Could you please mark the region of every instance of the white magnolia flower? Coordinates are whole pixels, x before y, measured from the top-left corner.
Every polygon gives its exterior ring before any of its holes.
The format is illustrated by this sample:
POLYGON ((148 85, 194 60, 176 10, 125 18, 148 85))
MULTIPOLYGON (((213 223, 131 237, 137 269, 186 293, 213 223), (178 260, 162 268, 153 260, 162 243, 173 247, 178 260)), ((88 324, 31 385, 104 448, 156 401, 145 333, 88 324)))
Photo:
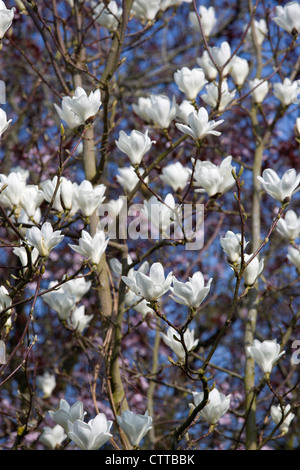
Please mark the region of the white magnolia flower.
POLYGON ((70 313, 67 318, 67 325, 79 333, 82 333, 88 326, 93 317, 93 315, 86 315, 85 312, 85 307, 86 306, 82 305, 77 308, 73 309, 70 313))
POLYGON ((254 360, 259 366, 264 373, 270 373, 274 365, 285 352, 285 351, 280 352, 280 346, 276 340, 266 340, 262 342, 256 339, 253 342, 252 346, 247 346, 246 349, 247 352, 254 360))
POLYGON ((44 395, 44 398, 50 397, 52 393, 56 386, 56 378, 54 374, 50 374, 47 370, 43 375, 39 376, 36 377, 36 382, 37 386, 41 389, 44 395))
POLYGON ((73 97, 67 96, 63 97, 62 102, 62 108, 60 108, 54 103, 55 108, 61 119, 65 121, 70 128, 72 129, 79 126, 84 124, 87 120, 94 117, 97 113, 101 105, 101 94, 99 89, 90 93, 88 97, 85 90, 81 87, 76 87, 73 97))
POLYGON ((79 185, 74 187, 74 199, 80 210, 85 217, 90 217, 105 199, 104 194, 106 190, 106 186, 103 184, 99 184, 95 186, 88 180, 83 180, 79 185))
MULTIPOLYGON (((207 8, 205 6, 201 5, 200 5, 198 10, 201 21, 202 29, 205 36, 207 37, 210 35, 214 28, 217 22, 217 19, 215 14, 215 10, 213 6, 211 6, 207 8)), ((189 19, 196 31, 199 31, 200 29, 198 18, 196 12, 190 12, 189 15, 189 19)))
POLYGON ((298 247, 288 246, 288 253, 287 257, 291 263, 295 266, 298 271, 300 271, 300 247, 298 247))
POLYGON ((229 73, 231 65, 231 61, 229 62, 228 62, 231 56, 231 48, 228 42, 227 41, 223 41, 220 46, 215 46, 210 48, 210 52, 212 57, 215 64, 220 68, 224 67, 223 72, 223 76, 225 76, 229 73), (227 64, 225 67, 223 65, 227 64))
POLYGON ((146 129, 145 133, 140 132, 134 129, 129 136, 122 129, 119 133, 119 140, 116 140, 115 142, 118 148, 128 156, 134 166, 135 165, 140 164, 144 155, 151 149, 152 144, 154 144, 157 142, 151 140, 148 135, 148 129, 146 129))
MULTIPOLYGON (((208 424, 212 425, 216 425, 220 419, 229 409, 230 403, 231 394, 226 396, 216 388, 212 388, 214 389, 209 392, 208 402, 200 412, 200 414, 205 420, 208 424)), ((201 404, 203 400, 204 396, 204 392, 193 392, 193 396, 194 404, 190 404, 191 409, 193 409, 201 404)))
MULTIPOLYGON (((118 173, 116 176, 116 178, 119 184, 123 187, 126 192, 130 193, 135 187, 140 180, 133 166, 128 167, 118 168, 118 173)), ((139 168, 138 171, 140 175, 141 176, 142 176, 144 172, 144 168, 139 168)), ((148 177, 144 178, 145 183, 148 183, 149 179, 148 177)))
MULTIPOLYGON (((220 243, 230 262, 233 263, 240 261, 241 255, 241 235, 240 233, 236 234, 229 230, 225 233, 225 237, 221 237, 220 239, 220 243)), ((244 240, 244 245, 243 243, 244 248, 244 250, 248 243, 244 240)))
MULTIPOLYGON (((169 327, 166 334, 162 334, 162 338, 165 344, 175 353, 179 360, 183 361, 185 358, 185 350, 181 340, 180 334, 173 328, 169 327)), ((199 340, 194 340, 194 330, 187 329, 184 333, 183 338, 183 342, 186 348, 187 352, 190 352, 197 345, 199 340)))
POLYGON ((44 194, 42 190, 36 185, 27 185, 22 193, 20 200, 20 204, 26 213, 28 217, 29 218, 34 217, 36 213, 37 210, 44 200, 44 194))
POLYGON ((300 31, 300 4, 296 1, 292 1, 283 6, 280 5, 276 6, 276 16, 272 20, 280 27, 281 27, 289 33, 292 34, 298 34, 300 31))
POLYGON ((184 93, 188 100, 194 100, 207 82, 204 71, 200 68, 196 68, 190 69, 188 67, 184 67, 174 73, 174 79, 180 91, 184 93))
POLYGON ((175 191, 182 190, 188 183, 192 172, 191 169, 182 165, 180 161, 168 165, 162 169, 162 174, 161 172, 160 178, 163 182, 171 187, 175 191))
POLYGON ((115 0, 110 0, 109 4, 101 1, 99 2, 92 2, 93 13, 93 17, 97 22, 99 24, 107 29, 111 32, 116 31, 118 28, 120 20, 122 15, 123 9, 119 6, 115 0))
POLYGON ((169 295, 174 301, 180 304, 186 305, 191 308, 198 308, 209 293, 212 278, 210 278, 205 287, 205 282, 203 274, 199 271, 193 274, 186 283, 178 281, 173 275, 173 287, 169 287, 173 295, 169 295))
POLYGON ((285 435, 288 431, 289 426, 291 422, 294 418, 295 416, 291 411, 291 406, 289 403, 287 406, 283 407, 283 411, 280 405, 276 406, 272 405, 270 411, 270 415, 276 426, 280 423, 279 430, 285 435))
POLYGON ((159 95, 153 95, 153 93, 150 97, 150 105, 145 107, 145 111, 148 117, 148 119, 153 121, 159 128, 163 129, 167 129, 175 118, 178 111, 178 107, 175 100, 175 96, 174 95, 171 101, 167 96, 161 94, 159 95))
POLYGON ((5 111, 1 108, 0 109, 0 137, 6 131, 9 126, 9 125, 12 121, 12 119, 8 120, 7 121, 7 116, 5 111))
POLYGON ((232 173, 233 167, 231 163, 232 161, 232 156, 225 157, 219 166, 214 164, 209 161, 197 161, 195 167, 194 178, 195 182, 195 186, 200 186, 201 189, 195 190, 198 192, 206 192, 210 198, 218 194, 223 194, 229 190, 235 183, 232 173))
POLYGON ((144 200, 144 206, 142 210, 146 215, 151 223, 163 233, 168 230, 170 226, 176 218, 176 204, 173 196, 170 192, 165 198, 163 202, 157 199, 156 196, 152 196, 149 200, 144 200))
POLYGON ((178 107, 177 119, 183 123, 186 124, 188 124, 188 115, 195 111, 195 108, 191 102, 187 100, 183 100, 179 106, 178 107))
POLYGON ((97 450, 105 444, 112 436, 110 432, 111 427, 113 423, 112 421, 108 421, 104 413, 99 413, 96 417, 92 419, 87 423, 79 419, 73 422, 68 421, 68 436, 77 446, 83 450, 97 450))
POLYGON ((182 132, 189 135, 195 139, 195 140, 199 140, 203 139, 206 135, 211 134, 217 136, 221 135, 221 132, 215 130, 215 128, 221 124, 225 120, 213 121, 209 121, 209 117, 208 113, 204 107, 202 107, 197 111, 193 111, 188 117, 188 125, 177 123, 175 124, 178 129, 182 132))
POLYGON ((280 218, 277 223, 276 228, 277 233, 284 239, 288 241, 294 240, 300 236, 300 217, 298 217, 295 211, 291 210, 290 210, 286 212, 285 218, 280 218))
POLYGON ((155 18, 160 9, 161 5, 161 0, 134 0, 134 1, 131 8, 131 14, 140 21, 141 21, 142 24, 148 21, 153 21, 155 18))
POLYGON ((298 80, 293 81, 293 83, 288 77, 284 78, 283 82, 278 82, 273 84, 273 92, 276 97, 282 104, 282 105, 287 106, 293 103, 299 92, 299 89, 298 80))
POLYGON ((20 212, 20 202, 24 191, 26 186, 26 182, 22 173, 13 171, 7 175, 0 174, 0 187, 2 190, 0 196, 0 200, 3 206, 16 211, 18 216, 20 212))
POLYGON ((36 247, 39 252, 40 256, 44 257, 48 256, 51 250, 60 243, 61 243, 64 238, 64 235, 61 235, 61 231, 53 231, 52 225, 48 221, 41 226, 41 229, 35 226, 30 228, 26 230, 26 239, 28 244, 34 247, 36 247))
POLYGON ((79 278, 70 279, 59 288, 63 289, 65 293, 66 292, 74 296, 75 296, 75 302, 79 302, 86 293, 90 290, 92 283, 91 281, 85 281, 87 280, 83 277, 77 277, 79 278))
MULTIPOLYGON (((255 31, 254 32, 256 39, 258 45, 261 45, 265 39, 268 33, 268 29, 266 21, 262 17, 262 19, 253 21, 251 26, 248 30, 246 36, 246 41, 251 44, 253 41, 252 35, 252 31, 255 31)), ((246 25, 245 25, 244 29, 248 26, 246 25)))
POLYGON ((257 177, 261 184, 263 189, 273 198, 277 200, 281 203, 291 198, 294 194, 300 190, 300 172, 298 175, 295 169, 290 169, 285 172, 281 179, 273 169, 264 169, 262 176, 257 177))
POLYGON ((213 80, 217 77, 218 73, 218 71, 211 59, 207 50, 204 50, 204 51, 201 57, 196 59, 199 66, 203 69, 208 80, 213 80))
POLYGON ((1 40, 4 36, 6 32, 10 27, 12 23, 14 15, 15 9, 14 7, 10 9, 7 8, 4 2, 5 1, 0 0, 0 38, 1 40))
POLYGON ((119 425, 125 434, 128 439, 130 443, 133 447, 139 447, 140 442, 147 433, 152 427, 152 417, 148 416, 148 411, 146 411, 144 415, 140 414, 136 414, 129 410, 123 411, 121 416, 117 416, 117 420, 119 425))
POLYGON ((258 78, 254 78, 254 79, 249 81, 249 86, 252 91, 251 92, 252 99, 253 99, 255 103, 261 103, 269 92, 269 87, 268 82, 258 78))
POLYGON ((4 285, 0 286, 0 312, 1 312, 6 309, 11 305, 12 301, 11 297, 9 295, 8 291, 4 285))
POLYGON ((106 239, 105 232, 102 230, 98 230, 93 237, 86 231, 82 230, 81 234, 81 238, 79 240, 79 245, 69 244, 70 248, 92 262, 92 263, 96 265, 99 263, 102 256, 106 249, 108 243, 108 239, 106 239))
POLYGON ((231 65, 230 74, 236 86, 242 86, 244 83, 248 75, 250 70, 248 61, 246 59, 236 56, 234 56, 230 63, 231 65))
POLYGON ((63 286, 57 286, 57 281, 51 281, 48 286, 49 292, 44 293, 42 297, 44 302, 51 308, 56 311, 58 315, 61 320, 67 320, 76 303, 76 294, 66 291, 63 286))
POLYGON ((58 448, 67 437, 65 433, 63 428, 58 424, 52 428, 48 426, 45 426, 42 433, 39 438, 39 441, 49 449, 52 450, 58 448))
POLYGON ((82 401, 76 401, 71 407, 65 399, 61 399, 60 402, 59 409, 56 411, 51 411, 53 410, 48 411, 49 416, 54 420, 54 422, 62 427, 67 434, 68 432, 68 422, 74 422, 77 420, 83 420, 86 413, 84 410, 82 401))
POLYGON ((213 110, 218 106, 218 110, 224 110, 229 103, 235 98, 236 90, 231 91, 229 90, 227 81, 223 79, 221 86, 221 95, 219 101, 219 85, 214 82, 208 83, 210 84, 205 87, 206 93, 201 96, 204 102, 210 106, 213 110))
MULTIPOLYGON (((256 256, 243 271, 243 279, 246 286, 252 286, 262 272, 264 268, 264 259, 259 260, 257 256, 256 256)), ((253 255, 254 254, 244 254, 244 261, 246 264, 249 260, 253 255)))
POLYGON ((122 279, 127 286, 137 295, 149 301, 156 301, 161 297, 169 290, 172 280, 172 272, 169 273, 165 279, 164 269, 161 263, 157 262, 152 265, 150 269, 149 276, 143 273, 144 272, 137 271, 133 279, 128 276, 122 276, 122 279))
POLYGON ((151 101, 150 97, 139 97, 138 100, 137 104, 133 104, 132 107, 133 111, 143 120, 146 122, 150 121, 150 120, 146 111, 148 107, 151 107, 151 101))

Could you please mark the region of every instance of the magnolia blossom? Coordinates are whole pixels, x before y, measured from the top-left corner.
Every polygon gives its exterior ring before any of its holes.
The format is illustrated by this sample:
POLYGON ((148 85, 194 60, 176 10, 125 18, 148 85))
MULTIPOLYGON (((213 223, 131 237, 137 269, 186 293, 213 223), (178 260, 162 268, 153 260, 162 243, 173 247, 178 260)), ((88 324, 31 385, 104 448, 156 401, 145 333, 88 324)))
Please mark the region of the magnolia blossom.
POLYGON ((120 131, 119 136, 119 140, 116 140, 115 142, 118 148, 128 156, 134 166, 135 165, 140 164, 144 155, 150 150, 153 143, 155 144, 157 142, 151 140, 148 135, 148 129, 146 129, 145 133, 140 132, 134 129, 129 136, 122 130, 120 131))
POLYGON ((92 183, 88 180, 83 180, 79 185, 75 187, 74 194, 74 198, 78 206, 82 213, 86 217, 90 217, 99 206, 105 199, 104 194, 106 190, 106 186, 103 184, 99 184, 93 187, 92 183))
MULTIPOLYGON (((259 20, 254 20, 251 26, 248 30, 246 36, 246 42, 251 43, 253 42, 253 34, 255 34, 255 38, 258 45, 261 45, 265 39, 268 33, 268 29, 266 21, 263 18, 259 20)), ((245 25, 244 29, 248 26, 246 25, 245 25)))
POLYGON ((270 414, 272 419, 276 425, 279 425, 279 429, 283 434, 287 434, 289 426, 295 416, 291 411, 291 405, 289 404, 282 409, 281 405, 276 406, 272 405, 270 410, 270 414))
POLYGON ((235 183, 232 173, 233 168, 234 168, 231 164, 232 158, 233 157, 229 155, 223 160, 219 166, 214 164, 209 161, 197 161, 195 167, 194 177, 195 181, 195 186, 199 186, 202 188, 195 191, 199 192, 206 192, 210 198, 218 194, 223 194, 229 190, 235 183))
POLYGON ((290 210, 285 213, 285 218, 280 218, 277 223, 276 228, 276 232, 284 239, 288 241, 293 240, 294 240, 300 236, 300 219, 297 215, 294 210, 290 210))
MULTIPOLYGON (((136 186, 140 181, 135 169, 133 166, 128 167, 119 168, 117 173, 116 178, 119 184, 123 187, 125 191, 130 193, 136 186)), ((138 172, 140 176, 142 176, 144 172, 144 168, 138 168, 138 172)), ((146 184, 149 180, 148 177, 147 176, 144 180, 146 184)))
POLYGON ((137 270, 133 280, 130 276, 122 276, 122 279, 127 286, 137 295, 149 301, 156 301, 161 297, 169 290, 172 280, 172 272, 169 273, 165 279, 164 269, 161 263, 157 262, 152 265, 150 269, 149 276, 137 270))
POLYGON ((173 196, 170 192, 165 198, 163 202, 159 201, 156 196, 152 196, 149 200, 144 200, 144 206, 143 210, 152 224, 161 231, 164 232, 169 229, 170 225, 173 223, 176 218, 176 206, 175 201, 173 196))
POLYGON ((290 169, 285 172, 281 179, 273 169, 264 169, 262 176, 257 177, 261 184, 263 189, 273 198, 277 200, 282 203, 291 198, 295 193, 299 191, 300 187, 299 185, 300 181, 300 172, 298 175, 295 169, 290 169))
POLYGON ((183 342, 185 346, 183 346, 180 334, 173 328, 169 327, 166 334, 162 334, 162 338, 166 345, 175 353, 179 360, 183 361, 185 358, 185 348, 189 353, 197 345, 199 340, 194 340, 194 330, 186 329, 183 335, 183 342))
MULTIPOLYGON (((243 271, 243 279, 246 286, 252 286, 262 272, 264 268, 264 259, 259 260, 256 256, 243 271)), ((246 264, 249 259, 254 255, 252 254, 244 254, 244 261, 246 264)))
POLYGON ((110 429, 113 423, 112 421, 108 421, 104 413, 99 413, 96 417, 92 419, 87 423, 79 419, 73 422, 68 421, 68 436, 77 446, 83 450, 97 450, 105 444, 112 436, 110 429))
POLYGON ((119 25, 123 10, 122 8, 118 6, 117 2, 114 0, 110 0, 109 4, 101 1, 99 2, 92 2, 93 13, 93 17, 97 22, 99 24, 103 27, 107 28, 111 32, 116 31, 119 25))
POLYGON ((199 68, 190 69, 187 67, 183 67, 183 68, 174 73, 174 79, 180 91, 184 93, 189 100, 194 100, 207 82, 205 78, 205 74, 203 70, 199 68))
POLYGON ((72 129, 79 126, 84 124, 87 120, 94 117, 97 113, 101 105, 101 94, 99 89, 90 93, 88 97, 85 90, 81 87, 76 87, 73 97, 67 96, 63 97, 62 102, 62 108, 60 108, 54 103, 55 108, 61 119, 65 121, 70 128, 72 129))
POLYGON ((14 7, 10 9, 7 8, 5 4, 2 0, 0 0, 0 38, 1 40, 4 36, 6 32, 10 27, 12 23, 14 15, 15 9, 14 7))
POLYGON ((178 111, 178 107, 175 100, 175 96, 174 95, 171 101, 167 96, 161 94, 159 95, 153 95, 153 93, 150 97, 150 105, 145 107, 145 111, 148 117, 148 119, 153 121, 159 128, 163 129, 167 129, 170 125, 172 121, 176 116, 178 111))
POLYGON ((34 217, 36 213, 37 210, 44 200, 44 195, 42 190, 36 185, 27 185, 22 193, 20 200, 20 204, 21 206, 24 210, 29 218, 34 217))
POLYGON ((93 315, 86 315, 85 312, 85 307, 86 306, 82 305, 77 308, 73 309, 70 313, 67 318, 67 325, 79 333, 82 333, 88 326, 93 317, 93 315))
POLYGON ((230 74, 236 86, 242 86, 244 83, 248 75, 250 70, 248 61, 246 59, 236 56, 234 56, 230 63, 231 65, 230 74))
POLYGON ((9 126, 9 125, 12 121, 12 119, 8 120, 7 121, 7 116, 5 111, 1 108, 0 109, 0 137, 6 131, 9 126))
POLYGON ((37 376, 36 378, 36 382, 37 386, 41 389, 44 395, 44 398, 49 397, 50 397, 52 393, 56 386, 56 378, 54 374, 50 374, 50 373, 46 371, 42 376, 37 376))
POLYGON ((198 308, 209 293, 212 278, 210 278, 205 287, 204 275, 199 271, 193 274, 186 283, 178 281, 173 275, 173 287, 169 287, 173 295, 169 296, 177 303, 189 306, 191 308, 198 308))
MULTIPOLYGON (((204 406, 200 412, 200 414, 205 420, 209 425, 216 425, 220 419, 229 409, 230 403, 231 394, 226 396, 216 388, 213 388, 209 393, 208 400, 207 404, 204 406)), ((191 409, 193 409, 201 404, 204 398, 204 392, 193 392, 193 398, 194 404, 190 404, 191 409)))
POLYGON ((39 441, 49 449, 52 450, 57 449, 67 437, 64 430, 61 426, 57 424, 52 428, 48 426, 45 426, 42 433, 39 438, 39 441))
MULTIPOLYGON (((211 33, 215 26, 217 22, 217 19, 215 14, 215 10, 213 6, 211 6, 207 8, 205 6, 201 5, 200 5, 198 10, 201 22, 202 29, 205 36, 208 37, 211 33)), ((199 31, 200 29, 199 21, 196 12, 190 12, 189 15, 189 19, 195 29, 195 30, 199 31)))
POLYGON ((280 352, 280 346, 277 342, 277 340, 266 340, 262 342, 256 339, 253 342, 252 346, 247 346, 246 349, 247 352, 254 360, 265 374, 270 373, 274 365, 285 352, 285 351, 280 352))
POLYGON ((191 173, 191 169, 186 167, 181 164, 182 163, 178 161, 170 164, 163 168, 160 177, 161 180, 168 185, 175 191, 182 190, 187 184, 190 178, 191 173))
POLYGON ((147 122, 150 120, 147 113, 147 108, 151 106, 151 101, 150 97, 139 97, 138 100, 137 104, 133 104, 132 107, 133 111, 142 119, 147 122))
MULTIPOLYGON (((225 237, 221 237, 220 239, 220 243, 230 262, 233 263, 240 261, 241 255, 241 235, 240 233, 236 234, 229 230, 225 233, 225 237)), ((245 250, 246 245, 247 247, 248 242, 245 242, 245 238, 244 240, 243 246, 245 250)))
POLYGON ((64 290, 62 291, 69 293, 69 294, 74 296, 76 302, 79 302, 86 293, 90 290, 92 283, 91 281, 86 281, 85 277, 80 277, 76 278, 70 279, 59 288, 64 290))
POLYGON ((26 239, 28 244, 34 247, 36 247, 39 252, 40 256, 44 257, 48 256, 51 250, 60 243, 61 243, 64 238, 64 235, 61 235, 61 231, 53 231, 52 225, 48 221, 41 226, 41 229, 35 226, 30 228, 26 230, 26 239))
POLYGON ((249 81, 249 86, 252 91, 251 90, 251 95, 255 103, 261 103, 269 92, 269 87, 268 82, 258 78, 254 78, 254 79, 249 81))
POLYGON ((284 78, 283 82, 278 82, 273 84, 273 91, 275 96, 279 99, 282 104, 282 105, 287 106, 294 102, 295 98, 296 98, 299 91, 298 79, 292 82, 288 77, 284 78))
MULTIPOLYGON (((41 181, 41 186, 44 198, 47 202, 52 204, 53 209, 59 212, 64 212, 64 207, 68 206, 70 205, 69 201, 69 197, 67 198, 65 197, 65 193, 62 192, 62 188, 65 181, 67 181, 65 177, 58 178, 56 174, 52 179, 48 179, 42 182, 41 181)), ((73 199, 73 183, 72 186, 72 194, 71 198, 73 199)))
POLYGON ((207 50, 204 50, 204 51, 201 57, 197 58, 197 62, 200 67, 204 70, 206 76, 209 80, 213 80, 217 77, 218 73, 218 71, 211 59, 207 50))
POLYGON ((20 212, 20 204, 22 196, 26 186, 26 182, 24 176, 21 172, 15 172, 13 171, 7 175, 0 174, 0 189, 2 189, 0 196, 0 200, 3 206, 16 211, 16 215, 18 216, 20 212))
POLYGON ((272 19, 279 27, 281 27, 289 33, 292 34, 298 34, 300 31, 300 4, 296 1, 292 1, 283 6, 280 5, 276 6, 276 16, 272 19))
POLYGON ((105 232, 102 230, 98 230, 93 237, 86 231, 82 230, 81 234, 81 238, 79 240, 79 245, 69 244, 70 248, 92 262, 95 266, 99 263, 102 256, 106 249, 108 243, 108 239, 106 239, 105 232))
POLYGON ((117 416, 117 420, 119 425, 125 434, 128 439, 130 443, 133 447, 139 447, 140 442, 147 433, 152 427, 152 417, 148 416, 148 411, 146 411, 144 415, 140 414, 136 414, 130 410, 126 410, 122 412, 121 416, 117 416))
POLYGON ((144 23, 147 21, 153 21, 155 18, 160 9, 161 5, 161 0, 134 0, 134 1, 131 8, 131 14, 136 18, 142 22, 140 23, 144 23))
POLYGON ((195 139, 195 140, 199 140, 203 139, 206 135, 211 134, 217 136, 221 135, 221 132, 215 130, 215 128, 221 124, 225 120, 213 121, 215 120, 209 121, 209 116, 207 111, 203 106, 197 111, 192 112, 188 117, 188 125, 177 123, 175 124, 178 129, 182 132, 189 135, 195 139))
POLYGON ((61 320, 67 320, 76 303, 76 298, 75 294, 64 290, 63 286, 57 286, 57 281, 51 281, 48 286, 48 292, 45 292, 42 297, 44 302, 51 308, 56 311, 58 315, 61 320))
POLYGON ((71 422, 73 423, 77 420, 83 420, 86 413, 83 408, 83 403, 80 401, 76 401, 71 407, 65 399, 60 399, 59 409, 56 411, 51 411, 53 410, 48 411, 49 416, 54 420, 54 422, 62 427, 67 434, 68 432, 68 423, 71 422))
POLYGON ((237 90, 229 91, 227 80, 223 80, 221 84, 221 88, 219 91, 219 86, 216 82, 212 82, 205 87, 206 93, 201 96, 204 102, 209 105, 214 109, 218 106, 218 110, 223 110, 234 98, 237 90), (220 98, 218 97, 220 93, 220 98))
POLYGON ((288 246, 288 253, 287 257, 291 263, 295 266, 298 271, 300 271, 300 247, 298 247, 288 246))
POLYGON ((11 305, 12 301, 11 297, 10 297, 8 292, 5 286, 1 285, 3 286, 0 286, 0 312, 2 311, 11 305))
POLYGON ((177 119, 183 123, 186 124, 188 124, 188 115, 195 111, 195 108, 191 102, 187 100, 183 100, 179 106, 178 107, 177 119))
POLYGON ((6 364, 6 345, 4 341, 2 340, 0 340, 0 364, 6 364))
POLYGON ((229 73, 231 65, 231 62, 228 62, 231 57, 231 49, 229 44, 227 41, 223 41, 220 46, 215 46, 209 49, 214 62, 219 68, 223 68, 224 67, 223 71, 223 75, 225 76, 229 73), (223 66, 227 64, 225 67, 223 66))

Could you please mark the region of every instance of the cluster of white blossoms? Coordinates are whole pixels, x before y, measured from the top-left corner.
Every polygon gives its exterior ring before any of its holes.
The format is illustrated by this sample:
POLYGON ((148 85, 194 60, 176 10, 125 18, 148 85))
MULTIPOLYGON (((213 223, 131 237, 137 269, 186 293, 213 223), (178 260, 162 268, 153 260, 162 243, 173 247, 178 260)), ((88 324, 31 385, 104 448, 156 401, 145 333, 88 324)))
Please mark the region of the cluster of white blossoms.
MULTIPOLYGON (((103 412, 98 414, 87 422, 84 420, 87 413, 84 410, 83 402, 79 401, 70 406, 66 400, 61 399, 59 409, 55 411, 50 410, 48 413, 56 424, 53 428, 48 426, 44 428, 43 432, 39 438, 42 443, 50 449, 55 449, 59 447, 67 437, 77 446, 83 450, 97 450, 100 448, 113 437, 111 430, 113 421, 107 419, 106 415, 103 412)), ((117 424, 122 430, 133 448, 138 448, 141 441, 152 427, 152 417, 148 415, 147 410, 144 415, 135 413, 129 410, 124 410, 121 415, 116 417, 117 424)))

